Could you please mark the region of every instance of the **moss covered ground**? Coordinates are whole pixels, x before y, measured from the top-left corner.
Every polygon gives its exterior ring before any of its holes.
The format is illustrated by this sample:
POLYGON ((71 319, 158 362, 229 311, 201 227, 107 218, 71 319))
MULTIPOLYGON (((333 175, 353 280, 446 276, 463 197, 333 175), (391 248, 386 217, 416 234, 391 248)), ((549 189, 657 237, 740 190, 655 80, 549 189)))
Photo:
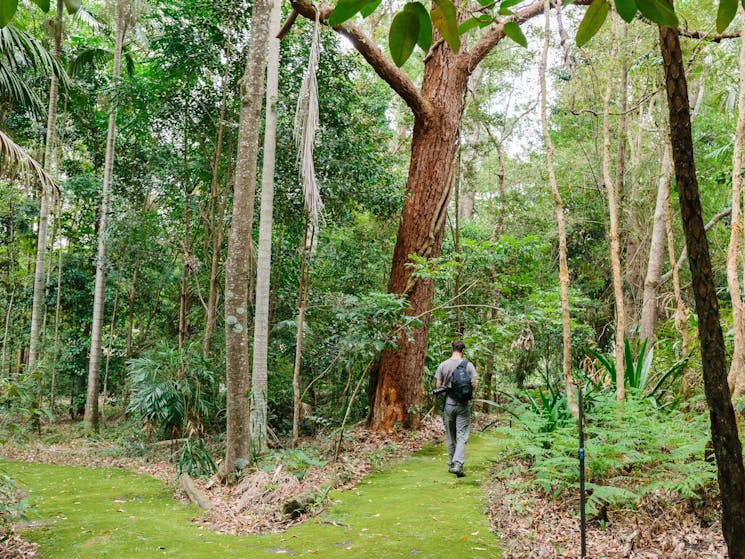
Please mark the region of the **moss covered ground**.
POLYGON ((189 521, 200 513, 198 509, 173 500, 171 488, 155 479, 114 469, 74 467, 16 462, 0 462, 0 466, 14 478, 29 494, 35 512, 23 532, 26 538, 39 544, 41 559, 143 558, 178 557, 197 559, 242 557, 249 558, 275 557, 279 555, 321 557, 325 559, 346 558, 497 558, 501 556, 496 536, 491 533, 484 512, 484 500, 481 483, 491 456, 496 452, 496 441, 487 435, 472 436, 467 452, 466 477, 458 479, 447 472, 447 458, 442 445, 430 447, 365 478, 353 490, 331 493, 332 505, 321 515, 283 533, 257 536, 231 536, 215 534, 189 521))

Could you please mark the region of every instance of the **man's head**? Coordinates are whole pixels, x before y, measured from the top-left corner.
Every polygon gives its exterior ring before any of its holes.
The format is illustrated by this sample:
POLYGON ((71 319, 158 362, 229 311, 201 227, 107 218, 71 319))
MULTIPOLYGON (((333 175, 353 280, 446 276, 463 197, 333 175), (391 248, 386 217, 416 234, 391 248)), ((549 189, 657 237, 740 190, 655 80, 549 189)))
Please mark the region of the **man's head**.
POLYGON ((454 340, 451 345, 453 352, 461 353, 462 354, 464 352, 465 348, 465 343, 461 340, 454 340))

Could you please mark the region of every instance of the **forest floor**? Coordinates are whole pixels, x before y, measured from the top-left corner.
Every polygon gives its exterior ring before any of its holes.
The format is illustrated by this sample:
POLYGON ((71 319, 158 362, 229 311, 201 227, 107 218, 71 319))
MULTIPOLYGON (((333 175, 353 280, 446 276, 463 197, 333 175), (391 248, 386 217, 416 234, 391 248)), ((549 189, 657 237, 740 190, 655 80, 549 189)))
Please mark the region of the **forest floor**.
MULTIPOLYGON (((438 491, 449 491, 456 478, 447 474, 443 448, 427 455, 426 470, 420 471, 405 461, 428 444, 443 441, 441 420, 429 417, 419 432, 385 435, 369 432, 360 426, 350 431, 343 441, 337 461, 325 460, 307 468, 301 477, 281 463, 251 473, 236 487, 228 488, 208 480, 195 480, 197 487, 209 500, 212 506, 206 514, 193 516, 192 520, 203 529, 221 534, 281 534, 299 524, 336 523, 332 520, 321 520, 333 507, 333 499, 326 498, 331 488, 353 494, 368 482, 370 472, 387 472, 392 478, 377 479, 377 483, 394 483, 402 466, 407 470, 405 476, 423 476, 415 484, 419 492, 432 480, 438 491), (304 514, 293 516, 282 513, 283 505, 298 495, 314 496, 304 514)), ((532 489, 527 472, 519 479, 502 480, 497 474, 503 466, 494 460, 500 443, 493 439, 486 447, 478 436, 469 446, 469 462, 485 474, 465 478, 480 495, 480 510, 486 509, 492 532, 498 533, 503 559, 536 559, 579 556, 579 524, 577 497, 549 499, 537 489, 532 489)), ((715 502, 705 498, 695 502, 676 499, 669 495, 657 495, 646 499, 633 509, 603 511, 603 515, 588 522, 587 542, 588 558, 627 559, 724 559, 726 554, 715 502)), ((5 459, 51 464, 111 467, 152 476, 174 488, 178 487, 175 465, 167 459, 149 460, 121 457, 109 443, 76 437, 58 436, 58 444, 5 445, 0 452, 5 459)), ((34 559, 34 545, 15 538, 0 545, 0 558, 34 559)), ((410 493, 407 498, 418 502, 415 511, 427 520, 436 517, 422 510, 427 497, 410 493)), ((325 440, 326 454, 330 454, 335 441, 325 440)), ((185 500, 184 494, 176 488, 174 498, 185 500)), ((169 448, 161 446, 161 458, 168 456, 169 448)), ((285 546, 278 546, 276 553, 287 553, 285 546)), ((347 526, 352 523, 346 520, 339 525, 347 526)), ((484 556, 499 556, 497 551, 484 556)), ((435 557, 422 552, 423 557, 435 557)))

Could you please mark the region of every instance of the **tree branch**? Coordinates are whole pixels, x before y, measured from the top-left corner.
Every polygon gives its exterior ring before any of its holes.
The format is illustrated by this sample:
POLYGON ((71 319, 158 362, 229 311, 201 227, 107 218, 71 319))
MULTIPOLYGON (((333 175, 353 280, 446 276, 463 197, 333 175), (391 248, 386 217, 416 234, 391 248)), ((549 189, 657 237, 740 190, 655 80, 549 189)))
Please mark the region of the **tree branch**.
MULTIPOLYGON (((365 59, 372 68, 404 101, 412 110, 416 118, 425 121, 430 119, 434 114, 434 110, 430 103, 422 97, 417 87, 408 76, 389 59, 384 54, 374 41, 353 24, 346 22, 333 28, 338 33, 348 38, 355 48, 365 59)), ((306 0, 292 0, 292 6, 299 14, 308 19, 315 20, 316 9, 306 0)), ((328 25, 327 21, 332 9, 328 6, 319 6, 319 17, 321 22, 328 25)))
MULTIPOLYGON (((491 27, 484 37, 478 41, 472 50, 462 52, 460 58, 470 71, 474 69, 493 49, 505 36, 504 31, 504 25, 509 22, 514 22, 520 24, 543 13, 544 9, 544 1, 538 0, 517 11, 515 15, 508 17, 491 27)), ((591 0, 576 0, 572 5, 587 5, 591 3, 591 0)))
MULTIPOLYGON (((705 226, 704 230, 707 232, 712 228, 720 221, 731 214, 731 208, 727 208, 714 216, 712 218, 705 226)), ((676 268, 680 269, 683 265, 687 257, 687 246, 683 248, 683 249, 676 263, 676 268)), ((670 270, 662 275, 660 279, 659 286, 671 279, 672 275, 672 270, 670 270)))

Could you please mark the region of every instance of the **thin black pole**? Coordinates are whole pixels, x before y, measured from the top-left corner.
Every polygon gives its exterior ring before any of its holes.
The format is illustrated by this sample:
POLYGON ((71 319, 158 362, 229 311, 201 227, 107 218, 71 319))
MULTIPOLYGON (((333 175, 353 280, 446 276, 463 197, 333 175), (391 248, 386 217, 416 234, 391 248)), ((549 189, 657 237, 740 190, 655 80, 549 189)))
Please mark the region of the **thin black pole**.
POLYGON ((585 491, 584 443, 583 424, 583 400, 582 387, 578 383, 578 406, 579 410, 578 419, 579 447, 578 455, 579 459, 580 500, 580 517, 581 539, 581 559, 585 559, 586 555, 586 517, 585 510, 586 506, 585 491))

